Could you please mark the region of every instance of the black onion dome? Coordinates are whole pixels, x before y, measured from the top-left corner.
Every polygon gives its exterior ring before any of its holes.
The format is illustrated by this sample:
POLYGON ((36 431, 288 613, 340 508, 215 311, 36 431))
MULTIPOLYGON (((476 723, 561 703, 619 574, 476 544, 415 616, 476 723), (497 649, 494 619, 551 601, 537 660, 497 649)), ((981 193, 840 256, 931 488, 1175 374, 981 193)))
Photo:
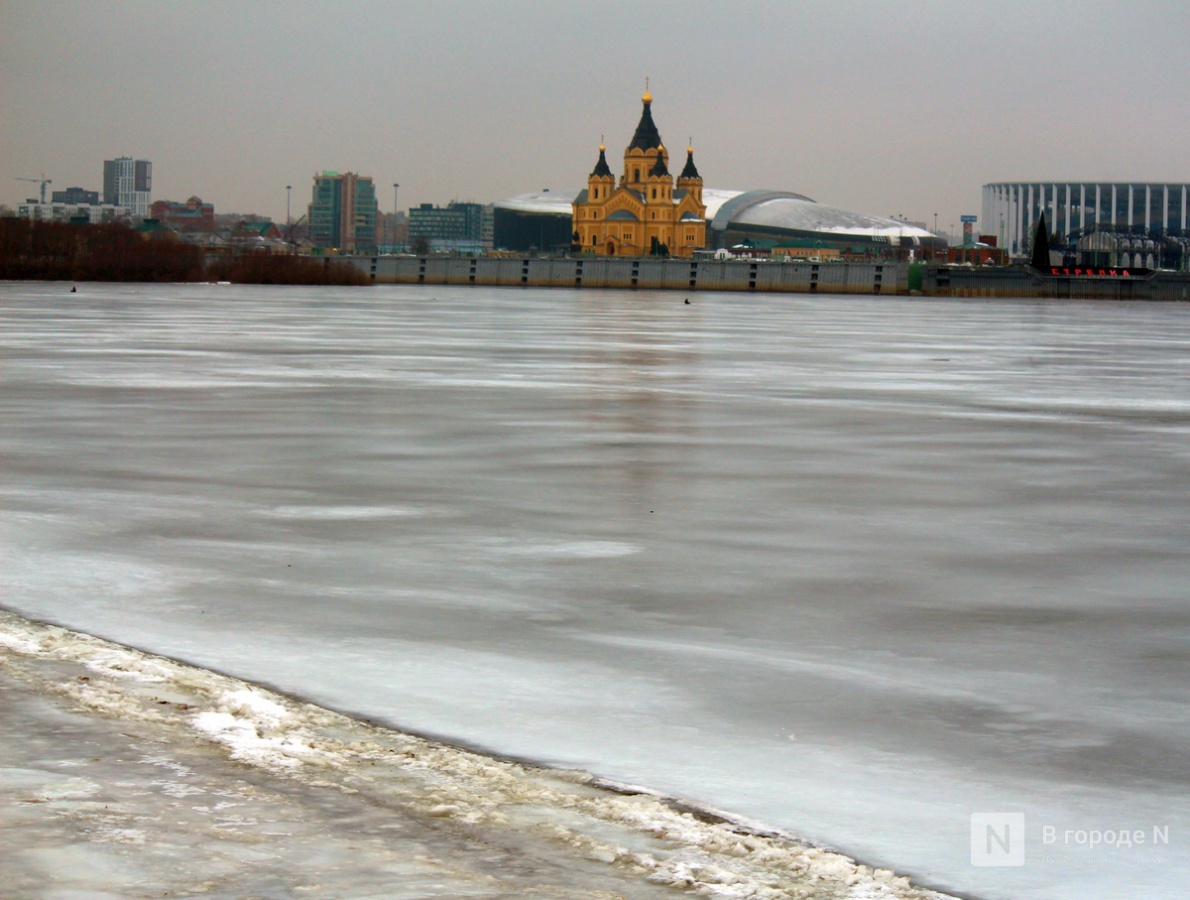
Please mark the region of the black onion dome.
POLYGON ((670 174, 667 168, 663 152, 658 152, 656 162, 649 172, 650 176, 660 176, 669 177, 670 174))
POLYGON ((643 108, 642 115, 628 149, 650 150, 662 145, 661 137, 651 115, 651 97, 647 93, 643 99, 643 108))
POLYGON ((686 163, 679 176, 679 179, 699 179, 701 178, 694 163, 693 156, 693 150, 689 147, 686 163))
POLYGON ((603 176, 612 177, 612 173, 606 159, 605 152, 605 147, 601 144, 598 162, 595 168, 591 174, 591 177, 598 177, 603 176))

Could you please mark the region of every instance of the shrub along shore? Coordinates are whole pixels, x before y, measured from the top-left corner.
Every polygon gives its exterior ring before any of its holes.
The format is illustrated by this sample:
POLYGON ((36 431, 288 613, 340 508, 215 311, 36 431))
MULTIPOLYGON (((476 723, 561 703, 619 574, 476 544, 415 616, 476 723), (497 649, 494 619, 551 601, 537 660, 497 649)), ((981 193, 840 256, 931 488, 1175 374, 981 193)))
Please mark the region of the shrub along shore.
POLYGON ((201 247, 161 235, 144 235, 124 225, 95 225, 42 222, 5 218, 0 220, 0 280, 159 282, 227 281, 246 284, 362 285, 371 282, 358 268, 335 260, 248 250, 229 255, 209 256, 201 247))

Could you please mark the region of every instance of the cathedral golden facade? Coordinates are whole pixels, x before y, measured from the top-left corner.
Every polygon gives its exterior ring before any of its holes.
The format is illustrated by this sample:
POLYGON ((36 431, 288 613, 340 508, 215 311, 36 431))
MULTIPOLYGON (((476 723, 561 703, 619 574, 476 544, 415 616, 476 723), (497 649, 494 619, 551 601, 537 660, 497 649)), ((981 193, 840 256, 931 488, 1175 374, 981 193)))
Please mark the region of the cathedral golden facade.
POLYGON ((573 200, 573 240, 581 251, 601 256, 663 256, 690 257, 696 249, 704 248, 706 235, 705 206, 702 199, 703 182, 694 164, 692 147, 688 149, 685 166, 675 180, 669 171, 669 156, 653 120, 651 110, 652 96, 646 91, 642 98, 643 111, 634 135, 624 154, 624 168, 618 184, 606 160, 605 146, 600 145, 598 161, 588 180, 588 187, 573 200))

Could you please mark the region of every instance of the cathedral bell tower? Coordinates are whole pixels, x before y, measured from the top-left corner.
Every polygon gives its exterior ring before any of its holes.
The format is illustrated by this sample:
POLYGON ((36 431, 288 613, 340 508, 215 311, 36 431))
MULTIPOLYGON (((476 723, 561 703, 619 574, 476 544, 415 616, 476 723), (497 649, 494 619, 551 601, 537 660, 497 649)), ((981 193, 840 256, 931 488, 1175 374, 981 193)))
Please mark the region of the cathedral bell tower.
POLYGON ((687 190, 698 204, 702 204, 702 192, 703 182, 694 163, 692 146, 690 146, 684 168, 679 174, 676 183, 678 190, 687 190))
POLYGON ((615 189, 615 178, 607 162, 605 153, 606 147, 601 142, 598 160, 594 169, 588 177, 588 197, 592 202, 608 200, 615 189))

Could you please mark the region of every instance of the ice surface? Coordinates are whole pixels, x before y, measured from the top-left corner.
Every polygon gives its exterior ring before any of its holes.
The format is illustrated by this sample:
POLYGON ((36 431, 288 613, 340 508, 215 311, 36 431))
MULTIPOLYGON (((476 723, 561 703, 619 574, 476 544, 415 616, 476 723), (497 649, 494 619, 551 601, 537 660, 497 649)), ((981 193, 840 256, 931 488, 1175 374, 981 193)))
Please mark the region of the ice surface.
MULTIPOLYGON (((629 783, 744 816, 966 896, 1060 900, 1107 895, 1177 897, 1190 882, 1186 852, 1190 670, 1186 514, 1190 504, 1190 325, 1182 305, 703 294, 689 306, 670 293, 394 287, 363 290, 161 286, 0 285, 0 572, 7 607, 400 729, 629 783), (1023 867, 972 867, 970 816, 991 810, 1025 814, 1029 855, 1023 867), (1169 829, 1169 842, 1111 848, 1043 841, 1044 833, 1169 829)), ((300 718, 257 730, 241 701, 219 695, 203 707, 210 732, 186 731, 224 753, 277 755, 276 770, 305 771, 300 718)), ((161 691, 170 678, 151 667, 96 651, 89 676, 161 691)), ((120 696, 94 695, 92 704, 122 716, 120 696)))

